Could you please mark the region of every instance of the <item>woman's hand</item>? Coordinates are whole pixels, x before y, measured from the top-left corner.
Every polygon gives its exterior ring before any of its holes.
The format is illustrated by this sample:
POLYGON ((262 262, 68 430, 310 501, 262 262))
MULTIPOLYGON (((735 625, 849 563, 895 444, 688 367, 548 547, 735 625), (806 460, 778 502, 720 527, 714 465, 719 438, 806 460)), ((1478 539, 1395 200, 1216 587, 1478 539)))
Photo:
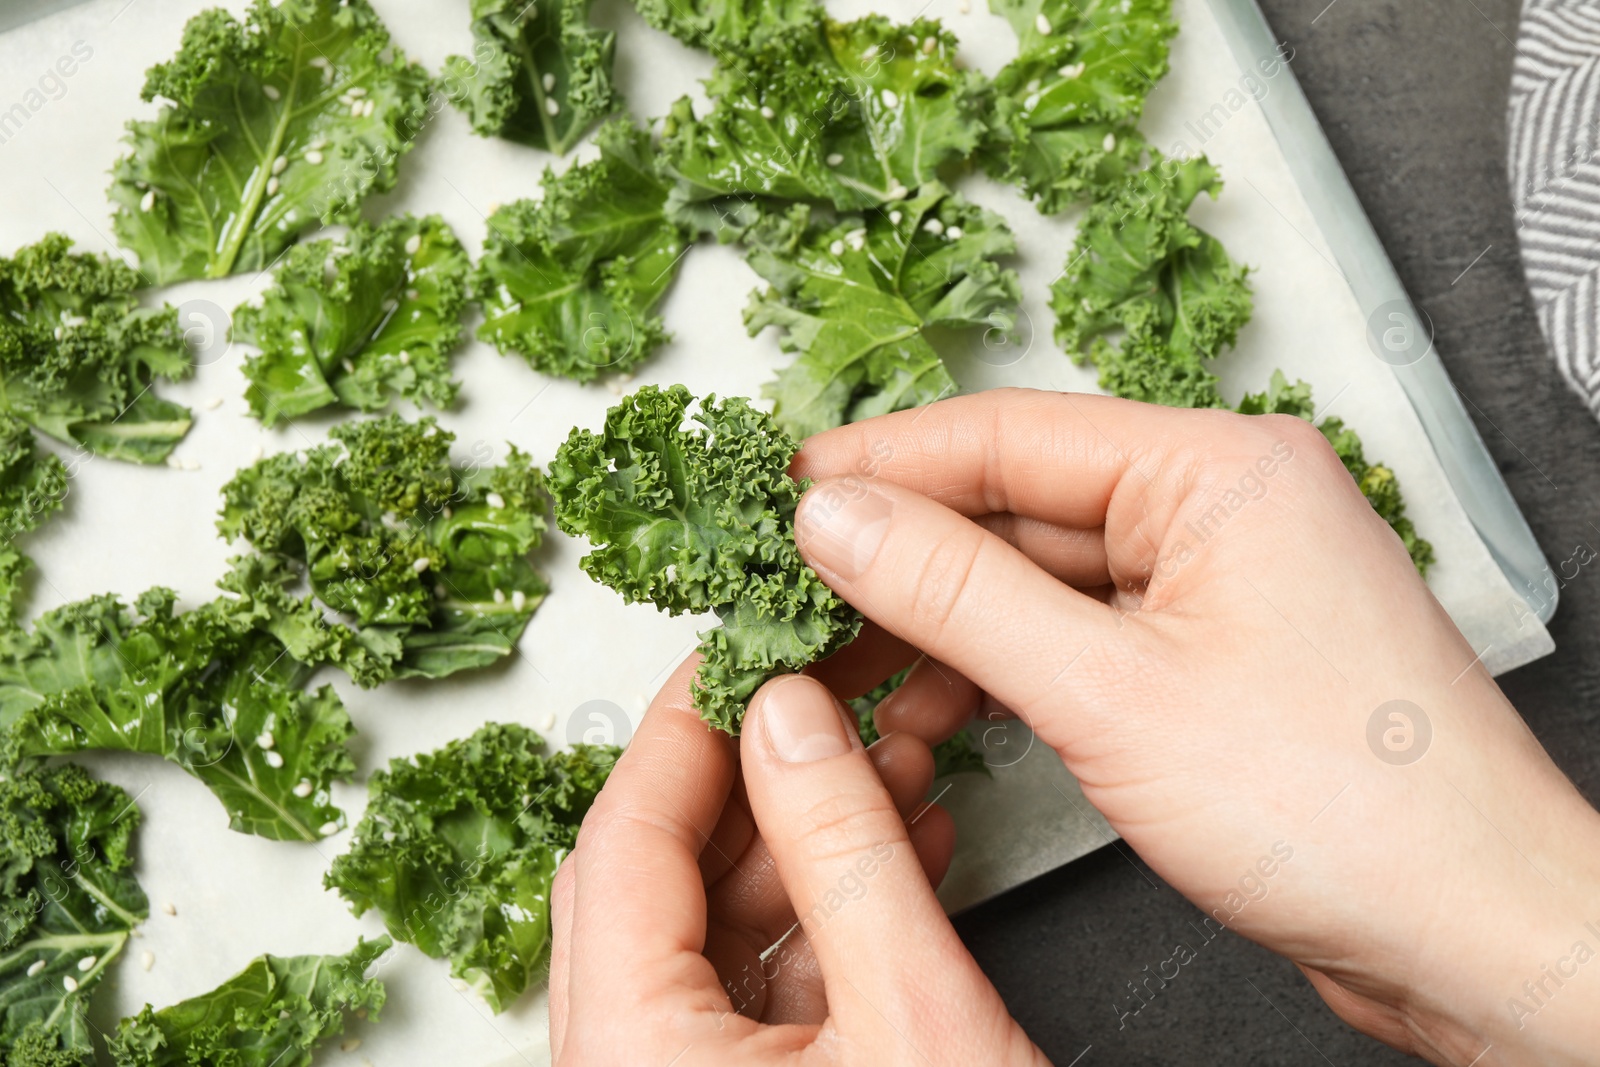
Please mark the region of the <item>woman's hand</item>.
MULTIPOLYGON (((888 735, 864 751, 847 710, 818 678, 791 676, 768 682, 753 700, 739 742, 708 728, 692 709, 689 687, 696 659, 680 667, 656 699, 584 823, 577 846, 556 875, 553 905, 554 947, 550 976, 552 1058, 561 1065, 832 1064, 869 1066, 942 1063, 1043 1064, 957 937, 932 892, 950 859, 954 833, 947 813, 920 803, 933 775, 929 748, 908 734, 888 735)), ((853 695, 899 667, 870 650, 871 639, 819 675, 853 695)), ((891 641, 887 654, 906 653, 891 641)))
MULTIPOLYGON (((934 657, 878 709, 879 729, 914 731, 930 743, 951 733, 987 699, 1014 711, 1063 758, 1097 808, 1153 868, 1215 920, 1297 961, 1332 1008, 1357 1028, 1441 1064, 1593 1064, 1600 1035, 1600 923, 1600 819, 1550 761, 1417 574, 1398 539, 1374 512, 1317 430, 1299 419, 1163 409, 1101 397, 1006 390, 974 395, 841 428, 810 440, 793 473, 816 480, 796 517, 800 549, 828 584, 889 633, 934 657)), ((890 926, 902 950, 925 922, 947 937, 932 911, 890 926)))

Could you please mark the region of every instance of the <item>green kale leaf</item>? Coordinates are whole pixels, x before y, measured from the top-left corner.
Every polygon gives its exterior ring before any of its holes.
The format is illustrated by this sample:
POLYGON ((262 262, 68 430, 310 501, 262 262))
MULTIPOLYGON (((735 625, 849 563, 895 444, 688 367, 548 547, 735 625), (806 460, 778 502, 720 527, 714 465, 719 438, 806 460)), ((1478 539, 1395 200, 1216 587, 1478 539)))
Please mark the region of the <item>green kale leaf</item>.
POLYGON ((118 787, 95 779, 75 764, 8 772, 0 780, 0 1062, 22 1067, 82 1067, 93 1062, 92 1029, 86 1017, 87 1002, 107 970, 122 954, 135 927, 148 916, 148 902, 134 875, 131 842, 141 814, 133 801, 118 787))
POLYGON ((124 263, 103 255, 73 253, 71 239, 54 232, 8 259, 0 256, 0 412, 7 412, 57 440, 112 458, 152 464, 164 460, 190 428, 190 411, 150 391, 157 379, 179 380, 193 369, 172 308, 140 310, 134 291, 140 280, 124 263))
POLYGON ((334 611, 353 618, 374 682, 383 676, 435 678, 495 662, 509 655, 549 586, 527 557, 541 542, 545 527, 543 478, 526 455, 513 447, 504 465, 490 467, 479 454, 470 466, 453 466, 448 452, 454 437, 429 418, 414 423, 394 415, 334 427, 331 443, 301 452, 273 455, 244 470, 224 487, 224 506, 217 526, 225 538, 243 537, 260 553, 305 574, 316 597, 334 611))
POLYGON ((611 80, 616 34, 596 28, 589 21, 590 0, 472 0, 474 59, 454 55, 446 63, 442 80, 454 103, 468 114, 475 134, 497 136, 560 154, 570 149, 595 121, 615 111, 621 103, 611 80))
POLYGON ((1056 213, 1082 198, 1112 196, 1130 173, 1142 166, 1148 146, 1135 128, 1147 94, 1168 69, 1169 40, 1177 31, 1169 0, 1089 0, 1082 4, 1060 0, 991 0, 991 9, 1009 20, 1019 37, 1019 55, 998 73, 992 86, 993 108, 980 158, 986 170, 997 179, 1018 183, 1046 215, 1056 213))
POLYGON ((561 530, 588 538, 592 550, 580 561, 584 571, 631 602, 647 601, 672 614, 714 611, 724 624, 700 635, 703 660, 693 686, 696 705, 708 722, 736 735, 748 699, 765 679, 830 655, 858 633, 862 616, 832 593, 802 560, 794 540, 793 520, 803 486, 786 473, 796 442, 744 398, 705 398, 692 418, 701 428, 682 428, 693 397, 682 385, 664 390, 646 386, 609 411, 601 435, 575 427, 550 466, 550 485, 561 530))
POLYGON ((354 222, 362 199, 394 187, 398 157, 409 150, 425 116, 430 78, 391 44, 387 31, 366 0, 254 0, 243 24, 221 8, 206 10, 189 21, 177 56, 148 70, 142 99, 167 101, 155 120, 128 122, 130 153, 116 163, 108 195, 115 207, 113 226, 120 244, 138 254, 144 274, 155 284, 265 269, 305 230, 321 223, 354 222))
POLYGON ((261 353, 246 360, 247 396, 253 414, 268 426, 335 404, 368 412, 384 407, 393 392, 419 404, 426 400, 444 408, 454 400, 459 385, 450 378, 449 356, 460 340, 469 262, 458 240, 441 218, 398 216, 375 228, 358 221, 345 241, 320 240, 290 248, 260 306, 244 305, 235 310, 232 339, 259 346, 261 353))
POLYGON ((1435 558, 1433 546, 1417 534, 1411 520, 1407 517, 1397 478, 1390 468, 1367 460, 1360 437, 1339 418, 1330 416, 1317 421, 1309 383, 1297 382, 1291 386, 1281 371, 1274 371, 1267 390, 1261 393, 1245 395, 1237 409, 1244 414, 1288 414, 1316 423, 1377 513, 1388 523, 1402 541, 1419 573, 1425 577, 1435 558))
POLYGON ((206 784, 225 806, 233 829, 275 839, 314 840, 339 830, 344 818, 329 797, 331 782, 350 777, 355 767, 343 745, 354 729, 332 687, 302 691, 316 659, 333 659, 342 643, 335 639, 295 650, 314 662, 301 662, 264 627, 273 614, 251 597, 221 597, 187 613, 175 612, 175 593, 157 587, 140 596, 132 609, 105 595, 48 612, 30 633, 8 635, 0 675, 0 725, 10 725, 3 746, 13 759, 67 754, 88 750, 132 751, 162 756, 206 784))
POLYGON ((785 28, 814 24, 822 14, 821 5, 814 0, 634 0, 635 7, 649 25, 670 34, 686 44, 707 49, 720 56, 726 51, 745 51, 785 28))
POLYGON ((490 218, 484 252, 476 270, 474 286, 486 317, 477 334, 505 353, 519 353, 538 371, 587 383, 604 371, 625 372, 638 365, 668 336, 654 309, 674 278, 688 246, 685 230, 664 214, 669 185, 658 175, 649 133, 620 120, 603 126, 597 135, 600 157, 557 175, 546 169, 542 200, 520 200, 499 208, 490 218))
POLYGON ((1222 184, 1215 168, 1203 158, 1181 162, 1162 159, 1132 177, 1114 197, 1093 203, 1081 223, 1072 255, 1062 276, 1053 284, 1051 304, 1058 316, 1054 337, 1075 360, 1090 359, 1100 370, 1100 385, 1115 395, 1148 402, 1185 407, 1226 407, 1207 363, 1233 343, 1253 308, 1246 268, 1235 264, 1217 239, 1194 226, 1188 219, 1188 208, 1202 191, 1216 197, 1222 184), (1113 347, 1106 335, 1121 330, 1122 342, 1113 347))
POLYGON ((32 562, 15 546, 17 538, 41 525, 50 515, 62 507, 68 491, 68 469, 59 458, 40 449, 33 433, 24 421, 9 413, 0 412, 0 632, 14 626, 21 597, 23 576, 32 562))
POLYGON ((376 969, 392 943, 388 937, 363 940, 347 955, 281 957, 262 955, 216 989, 156 1011, 148 1004, 135 1016, 121 1020, 109 1044, 116 1067, 183 1067, 201 1064, 234 1067, 309 1067, 316 1046, 343 1031, 345 1015, 360 1013, 375 1018, 385 1002, 383 982, 365 974, 376 969))
POLYGON ((674 104, 665 122, 662 149, 668 169, 678 179, 673 208, 704 218, 704 201, 758 197, 828 202, 845 211, 900 201, 938 176, 940 168, 972 155, 982 130, 983 77, 955 66, 956 38, 928 18, 898 26, 880 15, 846 23, 829 20, 777 29, 747 52, 724 54, 705 87, 715 106, 698 119, 687 97, 674 104))
POLYGON ((377 908, 393 937, 415 945, 430 957, 450 959, 452 975, 468 983, 497 1013, 508 1008, 525 989, 543 978, 550 946, 550 888, 562 856, 574 846, 579 825, 620 753, 617 748, 587 745, 545 756, 540 735, 517 724, 488 724, 466 739, 455 740, 435 752, 393 761, 370 779, 370 800, 349 852, 335 859, 325 881, 351 903, 356 916, 377 908))
MULTIPOLYGON (((963 773, 980 773, 992 778, 992 773, 982 754, 973 744, 970 733, 963 730, 932 748, 936 778, 963 773)), ((873 718, 878 704, 903 683, 909 672, 909 667, 893 676, 866 694, 849 702, 858 719, 858 732, 864 745, 869 746, 881 738, 873 718)))
POLYGON ((957 390, 926 333, 934 327, 1012 330, 1021 289, 1015 273, 993 261, 1016 251, 1013 238, 1002 219, 932 182, 902 204, 815 226, 805 205, 763 221, 746 234, 749 264, 774 287, 753 295, 744 315, 751 335, 770 325, 779 328, 782 347, 798 356, 763 392, 774 401, 773 420, 796 440, 848 422, 933 402, 957 390))

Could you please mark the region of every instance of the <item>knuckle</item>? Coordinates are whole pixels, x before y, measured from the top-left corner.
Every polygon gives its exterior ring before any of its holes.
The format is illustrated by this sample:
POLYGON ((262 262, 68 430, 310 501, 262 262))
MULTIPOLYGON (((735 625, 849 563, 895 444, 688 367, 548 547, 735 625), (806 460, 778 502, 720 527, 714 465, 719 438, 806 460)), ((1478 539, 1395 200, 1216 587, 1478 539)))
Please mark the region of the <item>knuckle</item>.
POLYGON ((838 862, 853 863, 862 852, 888 839, 894 821, 898 821, 885 796, 878 796, 860 789, 828 794, 814 803, 802 813, 796 823, 800 848, 808 864, 814 866, 838 862))
POLYGON ((928 547, 916 568, 915 579, 911 586, 909 609, 913 631, 928 645, 936 644, 962 612, 973 575, 987 541, 983 532, 973 526, 940 537, 928 547))

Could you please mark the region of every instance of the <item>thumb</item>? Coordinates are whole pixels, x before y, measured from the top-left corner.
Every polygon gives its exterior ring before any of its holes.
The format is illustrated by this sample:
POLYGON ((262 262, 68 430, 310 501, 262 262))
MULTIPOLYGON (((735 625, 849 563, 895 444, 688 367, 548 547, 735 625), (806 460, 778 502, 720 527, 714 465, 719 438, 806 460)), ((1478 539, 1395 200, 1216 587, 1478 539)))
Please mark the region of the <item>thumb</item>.
MULTIPOLYGON (((934 894, 892 798, 873 767, 841 705, 819 681, 792 674, 767 683, 753 700, 742 729, 741 759, 750 806, 821 971, 832 1023, 846 1035, 877 1034, 922 1045, 917 1035, 930 1033, 929 1005, 940 1005, 942 1015, 968 1013, 980 1034, 998 1018, 1010 1021, 999 999, 955 933, 934 894)), ((770 958, 769 967, 783 968, 783 946, 770 958)))

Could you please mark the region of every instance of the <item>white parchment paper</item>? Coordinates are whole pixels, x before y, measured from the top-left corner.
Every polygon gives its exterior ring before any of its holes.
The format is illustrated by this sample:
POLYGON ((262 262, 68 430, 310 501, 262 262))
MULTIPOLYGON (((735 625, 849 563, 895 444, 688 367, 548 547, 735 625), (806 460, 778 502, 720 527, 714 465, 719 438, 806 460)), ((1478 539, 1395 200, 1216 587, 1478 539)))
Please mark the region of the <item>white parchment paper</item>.
MULTIPOLYGON (((1157 145, 1207 151, 1231 182, 1220 202, 1199 205, 1196 217, 1256 272, 1257 313, 1223 370, 1230 396, 1263 387, 1274 366, 1314 383, 1318 400, 1360 430, 1370 454, 1395 468, 1420 531, 1439 551, 1431 587, 1496 671, 1550 651, 1550 639, 1506 583, 1463 514, 1390 370, 1367 351, 1364 324, 1257 108, 1232 105, 1242 77, 1203 1, 1181 0, 1172 73, 1153 95, 1145 128, 1157 145), (1204 144, 1190 129, 1212 112, 1204 144)), ((152 916, 94 1013, 103 1028, 148 1001, 158 1006, 208 990, 258 953, 340 952, 383 928, 375 914, 356 921, 320 877, 349 834, 311 845, 268 842, 228 831, 220 808, 201 785, 157 759, 101 756, 86 761, 137 797, 144 814, 138 873, 152 900, 152 916), (138 965, 144 949, 155 955, 148 973, 138 965)), ((440 683, 402 683, 365 693, 334 677, 360 733, 353 743, 361 779, 339 790, 353 825, 364 803, 364 777, 391 758, 435 747, 496 718, 538 727, 555 743, 608 737, 591 701, 610 701, 636 722, 647 698, 691 646, 703 622, 629 607, 577 571, 581 545, 555 534, 539 559, 555 588, 507 665, 440 683)), ((94 0, 0 37, 0 113, 20 103, 28 115, 0 128, 0 249, 9 250, 60 229, 89 249, 114 251, 104 191, 126 119, 155 113, 137 98, 145 68, 175 52, 184 23, 206 0, 94 0), (72 75, 50 77, 60 56, 78 56, 72 75)), ((105 590, 131 596, 156 583, 175 587, 189 606, 209 598, 231 552, 211 528, 220 487, 256 450, 302 449, 322 438, 332 418, 266 432, 246 414, 240 350, 220 346, 191 382, 161 390, 196 409, 196 427, 177 453, 198 470, 150 469, 90 459, 77 469, 67 510, 23 546, 38 562, 33 612, 105 590)), ((937 785, 956 818, 962 843, 942 896, 952 909, 984 899, 1101 845, 1112 836, 1053 754, 1016 728, 986 738, 995 778, 962 777, 937 785)), ((390 996, 382 1024, 354 1023, 361 1049, 326 1062, 392 1064, 546 1063, 545 994, 536 991, 499 1017, 449 983, 447 965, 404 947, 383 970, 390 996)), ((746 293, 761 283, 732 249, 702 245, 691 252, 663 311, 677 339, 641 370, 637 380, 754 397, 785 359, 770 335, 748 339, 739 320, 746 293)), ((546 154, 471 135, 461 116, 445 108, 402 164, 400 188, 368 211, 440 212, 476 254, 493 204, 536 193, 546 154)), ((483 441, 502 455, 509 440, 546 462, 573 424, 599 425, 613 392, 548 379, 474 341, 457 360, 463 404, 443 417, 463 452, 483 441)), ((1070 247, 1073 218, 1044 219, 1011 190, 973 176, 961 188, 1014 223, 1026 298, 1025 356, 1002 367, 991 350, 952 355, 956 376, 971 389, 1005 383, 1092 390, 1093 373, 1072 366, 1051 344, 1047 291, 1070 247)), ((596 20, 619 30, 618 80, 636 115, 658 114, 710 71, 709 58, 647 28, 622 0, 599 0, 596 20)), ((431 69, 471 46, 465 0, 374 0, 401 46, 431 69)), ((831 4, 844 18, 875 9, 905 19, 921 12, 943 18, 962 38, 967 61, 992 72, 1014 49, 1009 28, 981 9, 962 14, 959 0, 831 4)), ((245 277, 175 286, 151 297, 179 304, 197 329, 266 287, 266 278, 245 277)))

